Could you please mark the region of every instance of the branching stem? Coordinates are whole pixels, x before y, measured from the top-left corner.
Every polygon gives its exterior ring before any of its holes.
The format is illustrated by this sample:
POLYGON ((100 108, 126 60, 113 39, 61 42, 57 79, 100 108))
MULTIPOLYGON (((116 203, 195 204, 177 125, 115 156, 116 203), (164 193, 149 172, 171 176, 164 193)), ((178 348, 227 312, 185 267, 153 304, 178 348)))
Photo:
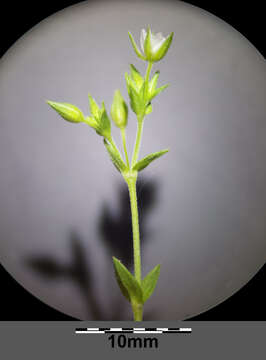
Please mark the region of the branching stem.
MULTIPOLYGON (((144 81, 145 82, 144 86, 143 103, 144 105, 141 113, 137 115, 138 125, 135 143, 131 165, 129 173, 126 179, 129 191, 130 199, 131 210, 132 220, 133 244, 134 260, 134 271, 136 280, 138 281, 140 285, 142 280, 141 275, 141 255, 140 240, 139 221, 138 210, 137 197, 136 186, 137 176, 137 172, 133 171, 133 166, 137 163, 140 149, 145 113, 147 102, 147 98, 149 79, 153 63, 149 62, 146 73, 144 81)), ((142 304, 131 302, 135 322, 136 321, 142 321, 143 311, 143 306, 142 304)), ((121 130, 122 135, 125 154, 128 162, 125 141, 125 137, 121 130)))

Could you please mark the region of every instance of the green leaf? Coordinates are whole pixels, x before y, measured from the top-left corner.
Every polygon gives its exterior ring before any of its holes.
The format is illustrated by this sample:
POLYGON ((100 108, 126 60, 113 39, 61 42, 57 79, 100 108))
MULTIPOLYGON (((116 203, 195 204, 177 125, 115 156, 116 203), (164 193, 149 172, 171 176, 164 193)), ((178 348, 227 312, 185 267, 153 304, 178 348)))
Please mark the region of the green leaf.
POLYGON ((156 96, 164 90, 169 86, 169 84, 165 84, 167 85, 164 85, 161 87, 157 89, 156 88, 155 94, 156 92, 156 96))
POLYGON ((143 100, 139 93, 137 92, 133 86, 129 85, 129 92, 130 104, 132 109, 135 114, 139 114, 142 111, 143 107, 143 100))
POLYGON ((159 88, 155 90, 151 93, 150 94, 150 101, 155 98, 155 96, 159 95, 164 89, 168 88, 169 84, 165 84, 167 85, 164 85, 159 88))
POLYGON ((171 44, 173 37, 174 33, 172 32, 166 39, 163 43, 159 49, 156 53, 156 61, 158 61, 162 59, 166 54, 171 44))
POLYGON ((141 100, 141 105, 143 108, 145 101, 146 103, 145 99, 146 89, 146 84, 144 81, 140 89, 139 90, 139 96, 141 100))
POLYGON ((125 171, 127 167, 126 166, 119 153, 105 138, 104 140, 104 144, 110 156, 111 160, 119 172, 121 172, 125 171))
POLYGON ((94 118, 98 121, 100 116, 100 111, 99 107, 96 102, 89 93, 88 95, 90 108, 90 111, 94 118))
POLYGON ((126 84, 128 93, 128 95, 130 91, 131 79, 127 72, 126 71, 125 76, 126 84))
POLYGON ((109 118, 106 112, 105 106, 103 101, 102 106, 102 108, 100 112, 99 127, 100 130, 99 131, 101 135, 108 139, 110 139, 111 133, 111 123, 109 118))
POLYGON ((130 92, 130 88, 134 88, 137 93, 139 92, 139 89, 137 85, 130 75, 127 73, 125 73, 125 77, 127 86, 128 93, 130 92))
POLYGON ((138 70, 133 66, 135 65, 130 64, 131 74, 132 79, 133 79, 137 86, 137 89, 140 89, 144 81, 143 77, 141 75, 138 70))
POLYGON ((152 105, 149 103, 147 106, 145 111, 145 115, 147 115, 151 113, 152 111, 152 105))
POLYGON ((143 56, 135 42, 133 37, 131 33, 129 31, 128 34, 132 45, 138 57, 139 57, 143 60, 145 60, 145 57, 143 56))
POLYGON ((131 300, 135 301, 140 304, 144 303, 143 302, 143 295, 141 286, 135 278, 119 260, 114 257, 113 256, 113 260, 115 271, 116 277, 121 290, 123 294, 127 299, 131 301, 131 300))
POLYGON ((150 154, 145 157, 139 161, 134 165, 133 170, 140 171, 147 167, 151 162, 160 157, 169 151, 170 150, 166 149, 164 150, 150 154))
POLYGON ((150 81, 149 84, 149 95, 152 96, 152 95, 156 89, 157 84, 159 75, 159 71, 156 71, 154 75, 150 81))
POLYGON ((142 286, 143 296, 143 302, 147 302, 146 301, 152 294, 153 293, 157 283, 160 273, 160 265, 156 265, 153 270, 150 271, 142 281, 141 288, 142 286))

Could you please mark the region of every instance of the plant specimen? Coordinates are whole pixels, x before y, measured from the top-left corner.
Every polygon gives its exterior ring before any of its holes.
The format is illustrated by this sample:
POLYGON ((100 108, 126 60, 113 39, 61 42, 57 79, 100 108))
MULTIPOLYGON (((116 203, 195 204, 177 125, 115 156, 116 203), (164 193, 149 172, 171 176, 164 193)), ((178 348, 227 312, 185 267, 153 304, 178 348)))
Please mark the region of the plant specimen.
POLYGON ((108 116, 104 103, 100 107, 89 93, 90 116, 85 117, 80 109, 73 105, 68 103, 49 101, 46 102, 66 120, 75 123, 84 123, 95 129, 96 133, 103 137, 103 142, 108 152, 113 163, 124 179, 127 184, 129 190, 132 219, 133 241, 134 263, 134 275, 123 265, 121 261, 113 257, 114 269, 117 280, 122 293, 131 304, 135 321, 141 321, 143 317, 143 305, 153 293, 160 273, 160 265, 155 266, 143 279, 141 272, 141 258, 139 224, 137 200, 136 188, 136 184, 138 173, 148 166, 151 162, 168 152, 168 149, 159 151, 148 155, 142 159, 138 160, 145 116, 152 112, 152 106, 151 101, 162 91, 169 85, 165 85, 157 88, 157 84, 159 75, 159 70, 151 77, 151 72, 153 63, 157 62, 165 56, 171 44, 173 37, 173 32, 165 39, 161 33, 154 34, 149 27, 147 30, 142 29, 140 39, 141 51, 137 46, 130 32, 129 37, 134 50, 138 57, 147 63, 147 69, 144 78, 140 73, 133 65, 130 65, 130 74, 126 73, 125 76, 131 109, 136 114, 137 120, 137 132, 131 162, 129 159, 126 140, 126 129, 128 118, 128 107, 119 90, 115 91, 110 113, 114 124, 120 129, 123 147, 124 156, 122 156, 111 134, 111 122, 108 116))

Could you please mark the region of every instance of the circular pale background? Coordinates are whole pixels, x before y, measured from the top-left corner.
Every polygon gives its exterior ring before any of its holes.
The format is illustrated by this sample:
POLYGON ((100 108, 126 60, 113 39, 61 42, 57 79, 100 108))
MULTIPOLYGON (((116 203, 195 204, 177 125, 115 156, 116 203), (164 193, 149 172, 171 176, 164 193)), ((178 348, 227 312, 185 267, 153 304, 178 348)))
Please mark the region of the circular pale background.
MULTIPOLYGON (((128 29, 138 39, 141 28, 150 25, 155 32, 175 33, 172 45, 165 59, 153 67, 161 70, 159 84, 171 83, 170 87, 153 101, 153 112, 145 121, 141 156, 169 147, 171 151, 144 171, 139 193, 142 223, 143 275, 160 262, 161 274, 155 293, 146 304, 145 319, 157 320, 184 319, 205 311, 228 298, 250 280, 265 262, 266 250, 266 100, 266 68, 264 59, 244 37, 223 21, 195 7, 183 3, 149 1, 131 2, 101 1, 82 3, 59 12, 45 20, 22 37, 3 57, 0 64, 0 105, 1 111, 0 134, 0 260, 8 272, 31 293, 49 305, 67 314, 80 319, 113 320, 131 319, 131 309, 119 292, 113 273, 111 255, 118 256, 125 264, 130 264, 131 254, 130 221, 126 188, 120 176, 109 160, 100 137, 85 125, 73 125, 62 120, 45 103, 46 99, 74 103, 88 114, 87 92, 91 93, 100 102, 104 99, 109 110, 115 88, 120 88, 126 97, 124 73, 132 62, 143 72, 146 65, 135 56, 128 39, 128 29)), ((129 147, 133 147, 136 124, 134 114, 130 113, 128 129, 129 147)), ((117 129, 113 129, 117 143, 119 139, 117 129)))

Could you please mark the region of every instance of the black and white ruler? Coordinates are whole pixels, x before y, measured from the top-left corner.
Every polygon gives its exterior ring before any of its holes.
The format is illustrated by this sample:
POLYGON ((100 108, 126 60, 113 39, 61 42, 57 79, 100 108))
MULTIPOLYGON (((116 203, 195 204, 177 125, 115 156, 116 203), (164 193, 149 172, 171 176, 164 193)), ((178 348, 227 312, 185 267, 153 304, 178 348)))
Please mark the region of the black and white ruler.
POLYGON ((122 334, 126 333, 139 334, 164 334, 175 333, 187 334, 192 332, 192 328, 163 328, 159 327, 153 328, 113 328, 109 327, 107 328, 103 328, 99 327, 101 328, 76 328, 75 331, 76 334, 111 334, 109 333, 116 334, 122 334))

